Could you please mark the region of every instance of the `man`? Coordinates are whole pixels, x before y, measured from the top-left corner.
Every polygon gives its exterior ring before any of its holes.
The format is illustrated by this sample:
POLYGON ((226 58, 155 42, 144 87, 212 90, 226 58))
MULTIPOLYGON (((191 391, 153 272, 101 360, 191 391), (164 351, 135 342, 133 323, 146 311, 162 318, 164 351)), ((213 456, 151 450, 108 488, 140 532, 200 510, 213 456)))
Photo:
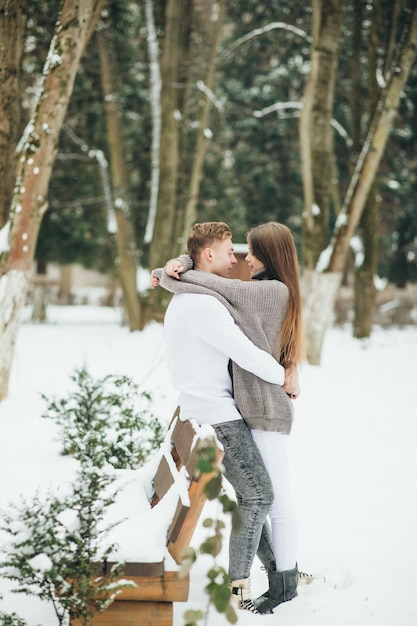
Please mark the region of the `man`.
MULTIPOLYGON (((225 306, 214 296, 191 293, 181 293, 174 296, 166 312, 164 326, 167 362, 174 386, 179 392, 180 417, 184 420, 193 418, 200 424, 211 424, 224 448, 225 476, 235 490, 242 518, 242 526, 239 532, 231 535, 229 550, 229 574, 232 580, 232 588, 239 601, 239 607, 258 612, 250 599, 250 585, 249 574, 256 552, 265 567, 274 559, 266 517, 273 499, 272 485, 250 432, 237 409, 233 397, 233 388, 228 366, 230 360, 268 382, 283 386, 285 381, 285 370, 269 353, 257 348, 239 329, 225 306)), ((230 228, 221 221, 194 225, 186 244, 195 269, 228 277, 237 261, 234 255, 230 228)), ((152 286, 156 285, 163 270, 154 270, 152 286)))

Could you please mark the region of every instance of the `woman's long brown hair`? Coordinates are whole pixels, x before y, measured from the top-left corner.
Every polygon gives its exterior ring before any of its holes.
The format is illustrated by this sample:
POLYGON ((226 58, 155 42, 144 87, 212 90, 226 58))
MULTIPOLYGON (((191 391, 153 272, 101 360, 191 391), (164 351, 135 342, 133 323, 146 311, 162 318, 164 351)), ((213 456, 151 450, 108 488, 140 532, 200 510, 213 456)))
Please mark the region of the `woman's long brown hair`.
POLYGON ((279 360, 285 368, 291 363, 297 364, 303 359, 304 353, 302 319, 302 305, 297 252, 291 231, 285 225, 275 222, 270 222, 255 227, 250 230, 247 237, 251 252, 264 265, 266 273, 268 279, 275 279, 281 281, 287 286, 289 293, 289 300, 287 313, 280 333, 279 360))

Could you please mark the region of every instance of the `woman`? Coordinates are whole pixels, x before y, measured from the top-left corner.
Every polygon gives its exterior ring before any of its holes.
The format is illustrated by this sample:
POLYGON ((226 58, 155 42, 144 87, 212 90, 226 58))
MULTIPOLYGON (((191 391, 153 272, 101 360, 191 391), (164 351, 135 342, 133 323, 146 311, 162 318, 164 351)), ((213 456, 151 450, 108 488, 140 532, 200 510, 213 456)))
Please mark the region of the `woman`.
MULTIPOLYGON (((166 272, 159 273, 160 285, 173 292, 194 291, 220 297, 242 330, 257 346, 270 352, 286 368, 299 363, 302 357, 302 335, 301 302, 297 255, 292 235, 287 226, 272 222, 253 228, 248 235, 249 252, 246 258, 252 278, 250 282, 224 278, 210 273, 188 270, 192 265, 192 259, 185 255, 167 264, 166 272), (171 279, 168 275, 174 276, 181 281, 171 279)), ((297 539, 297 525, 290 491, 286 439, 291 430, 293 419, 292 403, 284 389, 267 383, 233 364, 233 385, 235 402, 251 431, 269 474, 274 488, 274 501, 270 511, 273 545, 275 560, 268 568, 269 590, 255 601, 259 613, 270 613, 278 605, 297 596, 298 570, 296 561, 297 539)), ((296 378, 292 390, 293 399, 299 392, 296 378)))

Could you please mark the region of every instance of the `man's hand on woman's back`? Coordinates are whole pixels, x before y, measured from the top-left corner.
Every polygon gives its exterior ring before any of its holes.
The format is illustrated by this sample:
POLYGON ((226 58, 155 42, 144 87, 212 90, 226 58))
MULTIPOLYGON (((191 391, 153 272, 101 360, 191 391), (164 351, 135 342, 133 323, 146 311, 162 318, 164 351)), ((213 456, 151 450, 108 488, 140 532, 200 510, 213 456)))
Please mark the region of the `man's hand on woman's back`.
POLYGON ((288 394, 291 399, 296 399, 300 394, 300 389, 298 377, 298 372, 297 368, 295 364, 291 364, 288 368, 285 369, 285 381, 283 387, 284 391, 288 394))

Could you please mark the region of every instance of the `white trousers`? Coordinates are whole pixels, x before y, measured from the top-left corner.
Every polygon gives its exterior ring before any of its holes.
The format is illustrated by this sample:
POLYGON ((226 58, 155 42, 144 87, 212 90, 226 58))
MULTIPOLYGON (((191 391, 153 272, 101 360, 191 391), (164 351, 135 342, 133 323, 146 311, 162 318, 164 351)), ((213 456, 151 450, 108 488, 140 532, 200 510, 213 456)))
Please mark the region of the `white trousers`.
POLYGON ((254 441, 261 455, 272 482, 274 493, 274 500, 271 506, 269 513, 271 523, 272 539, 277 571, 286 571, 294 568, 297 561, 298 527, 290 489, 289 468, 287 449, 287 436, 281 433, 258 430, 251 430, 254 441))

